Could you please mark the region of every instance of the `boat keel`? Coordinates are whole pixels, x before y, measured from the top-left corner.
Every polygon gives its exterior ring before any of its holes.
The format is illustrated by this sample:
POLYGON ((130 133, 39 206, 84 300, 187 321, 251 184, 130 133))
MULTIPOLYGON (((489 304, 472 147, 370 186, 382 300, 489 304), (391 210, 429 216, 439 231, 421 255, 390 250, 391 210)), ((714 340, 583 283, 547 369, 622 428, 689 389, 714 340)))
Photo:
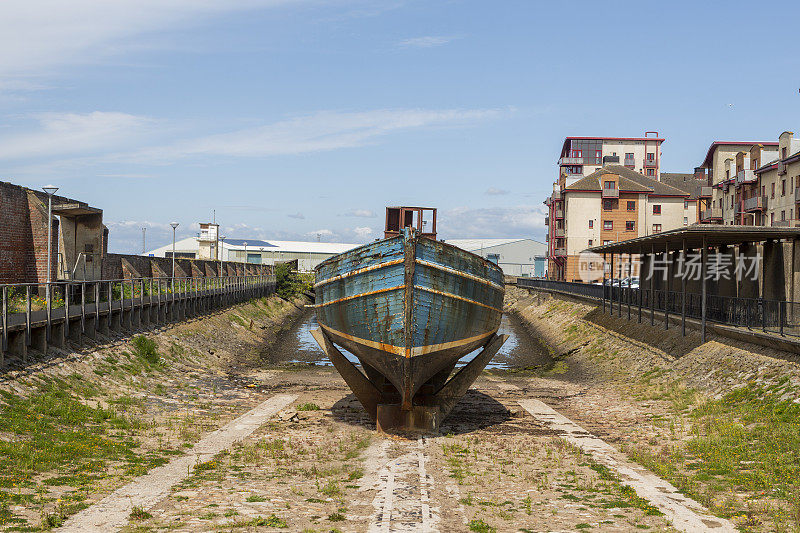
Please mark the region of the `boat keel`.
POLYGON ((387 394, 343 355, 325 333, 320 329, 310 332, 371 418, 376 421, 377 431, 397 430, 431 432, 438 432, 441 423, 454 407, 505 342, 509 335, 493 335, 479 354, 433 393, 422 392, 423 388, 413 397, 413 405, 409 407, 397 402, 397 394, 387 394))

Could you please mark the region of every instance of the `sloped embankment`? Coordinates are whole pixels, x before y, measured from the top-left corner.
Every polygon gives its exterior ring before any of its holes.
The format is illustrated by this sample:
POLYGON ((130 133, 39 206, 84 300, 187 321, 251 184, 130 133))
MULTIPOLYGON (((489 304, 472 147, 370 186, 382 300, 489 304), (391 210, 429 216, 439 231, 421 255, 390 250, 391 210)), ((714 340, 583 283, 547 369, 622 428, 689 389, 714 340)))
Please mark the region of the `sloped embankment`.
POLYGON ((64 519, 101 498, 105 494, 189 448, 203 436, 263 401, 270 393, 269 387, 250 387, 237 369, 255 365, 281 332, 302 314, 303 298, 289 302, 273 297, 249 301, 210 315, 86 351, 40 361, 22 371, 6 372, 0 382, 0 527, 48 528, 60 525, 64 519))
POLYGON ((795 355, 719 338, 702 344, 696 331, 683 338, 678 330, 649 325, 649 313, 643 316, 643 325, 637 322, 637 309, 632 309, 632 321, 627 321, 627 307, 623 307, 622 318, 605 314, 595 306, 511 287, 507 290, 506 311, 517 314, 533 334, 539 337, 565 369, 557 378, 566 387, 579 388, 581 392, 558 405, 624 450, 628 456, 667 480, 717 514, 730 519, 747 531, 788 531, 800 528, 800 379, 800 365, 795 355), (638 417, 636 425, 629 424, 632 417, 638 417))

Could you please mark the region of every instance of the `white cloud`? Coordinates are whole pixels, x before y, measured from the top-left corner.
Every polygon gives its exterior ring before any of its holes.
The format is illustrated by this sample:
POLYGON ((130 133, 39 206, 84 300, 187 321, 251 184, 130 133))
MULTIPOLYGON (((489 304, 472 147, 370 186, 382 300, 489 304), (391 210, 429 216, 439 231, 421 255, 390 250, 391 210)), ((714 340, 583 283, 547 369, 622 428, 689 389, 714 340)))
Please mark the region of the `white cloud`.
POLYGON ((44 113, 33 116, 37 127, 27 132, 18 132, 0 137, 0 159, 21 159, 35 157, 62 155, 83 155, 118 149, 127 144, 142 139, 146 133, 154 127, 155 121, 146 117, 117 112, 105 112, 97 111, 85 114, 69 113, 44 113))
POLYGON ((440 212, 438 227, 443 238, 483 238, 527 237, 542 240, 545 231, 544 220, 547 213, 545 206, 516 206, 505 208, 475 208, 461 207, 440 212))
POLYGON ((502 189, 494 187, 491 187, 486 190, 484 194, 489 195, 495 196, 498 195, 505 195, 509 194, 509 191, 502 189))
POLYGON ((373 234, 373 230, 369 227, 356 227, 351 230, 359 240, 366 240, 370 238, 373 234))
POLYGON ((180 141, 171 145, 146 149, 134 156, 137 160, 144 158, 151 160, 171 161, 178 158, 209 155, 215 156, 258 157, 299 154, 362 146, 392 132, 424 127, 463 124, 494 118, 502 113, 498 109, 447 109, 443 110, 401 109, 397 110, 385 109, 359 112, 339 112, 327 111, 276 122, 272 124, 180 141))
POLYGON ((314 236, 329 237, 334 235, 333 231, 329 229, 320 229, 318 230, 312 231, 305 234, 307 236, 314 236))
POLYGON ((140 35, 193 24, 225 12, 279 6, 299 0, 117 0, 111 2, 99 0, 72 0, 68 2, 60 0, 4 0, 0 9, 0 73, 0 79, 8 81, 8 77, 25 78, 48 75, 66 65, 93 61, 124 49, 127 41, 140 35))
POLYGON ((340 216, 356 217, 365 218, 373 218, 377 216, 373 211, 366 209, 351 209, 340 216))
POLYGON ((399 42, 397 46, 401 48, 429 48, 444 45, 454 40, 454 37, 446 36, 423 36, 419 37, 405 39, 399 42))

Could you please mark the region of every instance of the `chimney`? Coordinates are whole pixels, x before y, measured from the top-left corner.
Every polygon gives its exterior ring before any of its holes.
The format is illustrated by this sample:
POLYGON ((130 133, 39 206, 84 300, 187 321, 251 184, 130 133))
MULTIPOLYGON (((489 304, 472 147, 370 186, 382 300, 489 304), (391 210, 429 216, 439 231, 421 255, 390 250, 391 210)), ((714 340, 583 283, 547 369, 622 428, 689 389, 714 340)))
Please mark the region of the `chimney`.
MULTIPOLYGON (((706 179, 706 169, 703 167, 695 167, 694 172, 694 180, 701 180, 706 179)), ((711 181, 711 177, 710 172, 707 178, 707 182, 710 187, 712 185, 711 181)))

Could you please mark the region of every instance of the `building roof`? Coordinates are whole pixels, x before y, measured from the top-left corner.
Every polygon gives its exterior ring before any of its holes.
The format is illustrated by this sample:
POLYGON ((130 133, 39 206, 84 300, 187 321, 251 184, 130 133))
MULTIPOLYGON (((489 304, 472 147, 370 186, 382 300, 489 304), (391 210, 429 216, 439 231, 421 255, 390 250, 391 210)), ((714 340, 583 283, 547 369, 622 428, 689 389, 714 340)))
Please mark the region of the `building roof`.
POLYGON ((704 175, 698 179, 693 173, 668 173, 662 172, 660 176, 660 181, 666 184, 689 193, 691 199, 696 199, 700 197, 702 187, 708 187, 708 178, 704 175))
POLYGON ((626 167, 612 164, 599 169, 569 186, 565 187, 565 191, 576 190, 601 191, 600 179, 603 175, 612 174, 619 176, 619 190, 625 192, 640 192, 660 196, 689 196, 690 193, 648 177, 626 167))
POLYGON ((561 154, 563 155, 568 148, 569 141, 574 140, 588 140, 611 141, 653 141, 661 143, 665 141, 665 138, 655 137, 603 137, 581 136, 567 136, 563 142, 561 154))
MULTIPOLYGON (((301 253, 318 253, 335 255, 362 245, 359 244, 295 241, 286 241, 251 239, 225 239, 222 245, 225 250, 244 250, 244 242, 247 242, 247 250, 256 253, 261 247, 266 252, 301 253)), ((177 241, 175 245, 176 252, 191 252, 199 249, 198 239, 194 237, 189 237, 177 241)), ((172 242, 164 246, 149 251, 142 255, 154 254, 161 251, 172 252, 172 242)))
POLYGON ((623 253, 664 252, 668 246, 670 250, 675 251, 682 250, 684 240, 688 249, 702 248, 703 242, 708 246, 724 246, 760 242, 770 240, 788 239, 800 237, 800 228, 722 225, 712 225, 705 224, 685 227, 650 235, 589 248, 588 251, 596 253, 623 253))
POLYGON ((445 240, 445 242, 468 251, 472 251, 479 250, 483 248, 489 248, 524 241, 530 241, 543 247, 543 252, 546 252, 546 244, 527 238, 506 238, 502 239, 498 238, 493 239, 489 238, 485 239, 451 239, 445 240))
POLYGON ((770 142, 756 141, 752 142, 734 141, 716 141, 712 142, 700 167, 710 168, 713 158, 713 153, 718 147, 723 145, 740 146, 753 146, 755 145, 772 146, 778 147, 778 142, 770 142))

